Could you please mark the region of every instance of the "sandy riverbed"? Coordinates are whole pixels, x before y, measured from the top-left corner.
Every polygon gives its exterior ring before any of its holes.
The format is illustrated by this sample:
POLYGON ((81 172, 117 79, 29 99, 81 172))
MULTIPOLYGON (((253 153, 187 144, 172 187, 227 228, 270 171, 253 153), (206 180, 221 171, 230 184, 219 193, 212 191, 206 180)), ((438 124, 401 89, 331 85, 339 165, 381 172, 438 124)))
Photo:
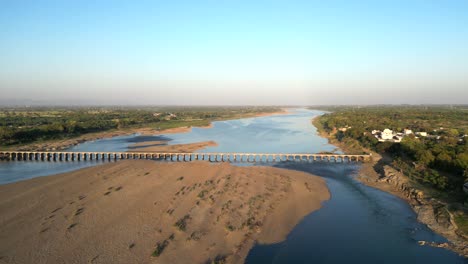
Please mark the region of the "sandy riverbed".
POLYGON ((207 162, 171 163, 137 160, 127 160, 84 169, 59 175, 42 177, 6 185, 0 186, 0 262, 13 263, 204 263, 209 260, 225 258, 228 263, 242 263, 254 242, 271 243, 281 241, 304 216, 320 208, 322 202, 330 197, 324 180, 306 173, 268 167, 239 167, 228 164, 212 164, 207 162), (159 246, 159 256, 151 256, 159 246))
POLYGON ((135 152, 160 152, 183 153, 187 153, 194 152, 201 149, 208 147, 217 146, 218 144, 213 141, 208 141, 200 142, 185 144, 180 144, 168 145, 168 141, 149 141, 143 142, 136 143, 130 146, 131 149, 128 151, 135 152))

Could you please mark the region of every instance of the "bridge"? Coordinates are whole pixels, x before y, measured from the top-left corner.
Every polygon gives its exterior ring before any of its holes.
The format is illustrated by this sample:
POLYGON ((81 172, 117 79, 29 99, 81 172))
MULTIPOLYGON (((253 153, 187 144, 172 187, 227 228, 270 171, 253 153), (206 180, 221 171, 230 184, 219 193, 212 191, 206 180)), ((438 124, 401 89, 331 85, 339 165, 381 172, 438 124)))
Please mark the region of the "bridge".
POLYGON ((272 162, 291 161, 314 162, 365 162, 371 160, 371 155, 366 154, 360 155, 334 154, 307 154, 301 153, 297 154, 263 153, 179 153, 131 152, 52 152, 30 151, 0 151, 0 160, 7 161, 81 161, 95 160, 112 161, 131 159, 148 160, 179 161, 194 161, 201 160, 215 162, 243 162, 247 163, 254 162, 272 162))

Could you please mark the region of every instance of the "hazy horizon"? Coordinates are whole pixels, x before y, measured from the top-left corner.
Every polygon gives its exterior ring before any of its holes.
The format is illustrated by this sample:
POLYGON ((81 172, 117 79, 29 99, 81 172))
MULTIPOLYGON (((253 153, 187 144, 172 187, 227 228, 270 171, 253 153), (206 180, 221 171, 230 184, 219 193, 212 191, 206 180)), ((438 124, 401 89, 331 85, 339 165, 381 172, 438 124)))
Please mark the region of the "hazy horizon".
POLYGON ((367 1, 286 1, 240 1, 230 2, 208 1, 176 1, 164 2, 142 1, 5 1, 0 6, 0 105, 245 105, 324 105, 413 104, 467 104, 468 98, 468 2, 460 0, 438 1, 367 1))

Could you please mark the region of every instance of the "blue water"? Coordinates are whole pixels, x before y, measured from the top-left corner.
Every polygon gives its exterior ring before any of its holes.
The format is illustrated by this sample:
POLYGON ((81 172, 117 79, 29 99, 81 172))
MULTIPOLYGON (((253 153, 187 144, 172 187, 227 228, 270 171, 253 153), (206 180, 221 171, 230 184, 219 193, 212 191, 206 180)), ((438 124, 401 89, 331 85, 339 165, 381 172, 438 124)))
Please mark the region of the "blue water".
POLYGON ((357 165, 335 164, 290 164, 277 165, 280 167, 308 172, 325 178, 331 194, 331 199, 323 204, 323 208, 307 216, 297 225, 284 242, 272 245, 257 245, 249 253, 245 263, 396 263, 468 263, 467 260, 448 250, 419 245, 417 241, 422 240, 440 242, 447 242, 444 238, 436 234, 416 220, 416 216, 407 203, 394 196, 363 185, 349 176, 356 174, 357 165))
MULTIPOLYGON (((95 161, 79 162, 80 161, 67 162, 56 162, 52 161, 48 162, 36 161, 22 161, 0 162, 0 184, 5 184, 37 177, 58 174, 101 164, 106 161, 95 161)), ((95 151, 99 152, 126 151, 132 148, 128 146, 138 142, 164 140, 171 140, 164 136, 142 136, 135 134, 136 135, 123 136, 87 142, 69 148, 68 151, 95 151)))
POLYGON ((218 146, 207 148, 201 152, 255 152, 274 153, 278 152, 287 153, 313 153, 323 151, 334 151, 336 147, 327 143, 327 140, 316 135, 317 131, 315 127, 311 125, 311 118, 324 113, 320 111, 313 111, 302 109, 298 109, 287 115, 281 115, 214 122, 212 129, 200 128, 195 128, 189 133, 185 133, 170 135, 167 136, 172 138, 171 144, 183 144, 211 140, 217 142, 218 146))
MULTIPOLYGON (((283 242, 272 245, 257 245, 248 253, 247 263, 422 263, 468 263, 465 259, 448 250, 418 245, 417 240, 443 242, 447 241, 416 221, 416 215, 406 203, 397 197, 363 185, 352 178, 359 166, 351 164, 305 163, 277 163, 275 166, 309 172, 325 178, 332 198, 323 204, 321 209, 305 217, 293 230, 283 242)), ((324 151, 334 151, 335 147, 316 134, 316 130, 311 124, 311 118, 323 112, 299 109, 288 115, 253 118, 215 122, 213 129, 194 128, 191 132, 150 137, 135 135, 95 141, 82 144, 69 149, 73 151, 125 151, 135 142, 159 140, 169 140, 169 144, 189 143, 210 140, 216 141, 218 146, 208 148, 202 151, 233 152, 264 152, 309 153, 324 151)), ((0 162, 0 183, 7 183, 34 177, 55 174, 95 165, 101 162, 20 162, 0 162)))

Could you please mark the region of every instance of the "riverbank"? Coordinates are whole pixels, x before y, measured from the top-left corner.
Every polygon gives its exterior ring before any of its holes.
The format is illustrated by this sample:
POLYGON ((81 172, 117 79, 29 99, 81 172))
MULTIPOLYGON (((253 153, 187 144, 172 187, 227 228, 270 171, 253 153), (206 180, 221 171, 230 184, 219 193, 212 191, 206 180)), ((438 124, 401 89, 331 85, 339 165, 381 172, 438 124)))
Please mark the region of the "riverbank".
POLYGON ((206 263, 215 260, 241 264, 256 240, 262 243, 275 243, 281 241, 303 217, 320 208, 323 201, 329 199, 330 195, 323 179, 306 173, 269 167, 242 167, 204 162, 178 163, 165 163, 149 161, 127 160, 88 168, 64 174, 42 177, 0 186, 0 252, 2 263, 55 263, 60 262, 87 263, 206 263))
POLYGON ((327 138, 329 143, 338 147, 346 153, 352 154, 362 150, 372 154, 372 162, 362 163, 356 179, 366 185, 394 195, 406 201, 411 207, 417 215, 417 220, 426 225, 435 232, 445 237, 451 243, 446 243, 438 244, 431 241, 419 241, 420 245, 425 246, 427 245, 446 248, 456 252, 464 257, 468 257, 468 247, 467 238, 457 231, 458 228, 454 219, 455 216, 447 210, 447 204, 433 198, 419 186, 417 186, 405 175, 391 166, 392 161, 391 157, 386 156, 382 156, 361 146, 349 146, 340 142, 334 138, 334 134, 325 132, 320 126, 317 121, 318 116, 311 120, 317 128, 317 133, 322 137, 327 138))
MULTIPOLYGON (((7 148, 8 149, 13 148, 20 151, 56 151, 65 150, 69 148, 85 142, 92 141, 120 136, 126 136, 134 134, 139 134, 148 136, 155 135, 182 133, 187 133, 191 131, 193 127, 191 126, 182 126, 178 127, 160 130, 148 127, 138 128, 131 128, 99 132, 86 134, 76 137, 67 139, 53 140, 37 143, 33 143, 25 145, 7 148)), ((213 120, 206 126, 194 126, 198 128, 212 128, 213 126, 212 122, 217 121, 245 118, 258 117, 289 114, 288 109, 282 109, 282 111, 247 114, 240 115, 233 118, 213 120)))
POLYGON ((147 141, 145 142, 141 142, 133 144, 129 147, 132 152, 156 152, 189 153, 194 152, 198 150, 203 149, 207 147, 211 147, 218 146, 217 142, 212 141, 208 141, 200 142, 185 144, 180 144, 168 145, 168 141, 147 141))
MULTIPOLYGON (((34 143, 15 148, 16 150, 45 151, 57 151, 64 150, 76 145, 90 141, 92 141, 120 136, 126 136, 136 134, 147 136, 167 134, 183 133, 187 133, 191 131, 193 127, 180 127, 167 129, 163 130, 158 130, 151 128, 142 128, 126 129, 109 131, 93 133, 82 135, 75 138, 59 140, 50 141, 38 143, 34 143)), ((211 124, 198 128, 211 128, 213 124, 211 124)))

